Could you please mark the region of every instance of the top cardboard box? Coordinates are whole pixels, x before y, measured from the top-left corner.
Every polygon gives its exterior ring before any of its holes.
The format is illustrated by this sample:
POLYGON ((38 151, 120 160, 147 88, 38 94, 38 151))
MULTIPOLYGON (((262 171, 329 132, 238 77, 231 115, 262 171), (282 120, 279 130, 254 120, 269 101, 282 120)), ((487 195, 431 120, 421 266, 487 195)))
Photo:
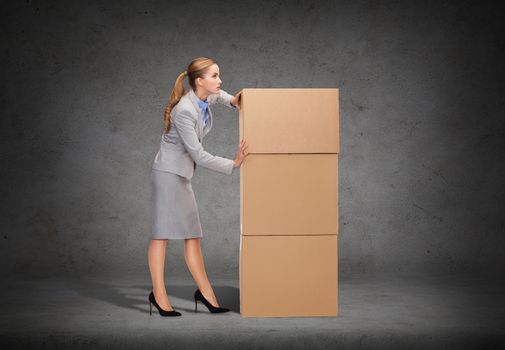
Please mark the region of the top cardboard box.
POLYGON ((339 89, 332 88, 243 88, 241 98, 241 108, 239 116, 240 138, 247 141, 249 153, 339 153, 339 89))

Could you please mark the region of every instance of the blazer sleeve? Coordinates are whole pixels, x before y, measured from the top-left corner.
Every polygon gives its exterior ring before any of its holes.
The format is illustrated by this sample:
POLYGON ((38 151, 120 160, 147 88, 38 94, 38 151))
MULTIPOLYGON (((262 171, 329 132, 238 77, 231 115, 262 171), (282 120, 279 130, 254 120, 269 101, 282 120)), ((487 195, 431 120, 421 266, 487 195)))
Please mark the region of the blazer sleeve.
POLYGON ((230 101, 234 96, 230 94, 223 90, 220 90, 219 93, 209 95, 208 98, 209 105, 213 105, 214 104, 219 103, 231 108, 236 109, 236 107, 231 104, 230 101))
POLYGON ((234 161, 230 159, 212 155, 204 150, 202 145, 199 140, 195 129, 196 125, 196 119, 192 116, 190 111, 182 109, 175 114, 174 119, 174 124, 177 132, 185 148, 195 162, 197 164, 214 171, 230 175, 232 174, 234 166, 234 161))

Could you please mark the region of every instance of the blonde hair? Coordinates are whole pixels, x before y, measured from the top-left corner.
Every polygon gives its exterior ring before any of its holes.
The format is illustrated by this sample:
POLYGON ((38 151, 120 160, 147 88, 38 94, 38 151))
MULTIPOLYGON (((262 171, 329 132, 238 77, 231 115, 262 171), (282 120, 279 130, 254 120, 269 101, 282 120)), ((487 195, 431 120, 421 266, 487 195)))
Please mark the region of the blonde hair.
POLYGON ((195 79, 199 77, 202 78, 207 71, 210 66, 217 63, 216 61, 210 58, 204 57, 200 57, 191 61, 186 70, 180 74, 176 79, 170 98, 169 102, 166 107, 164 115, 164 133, 168 133, 170 129, 170 112, 180 100, 186 93, 184 86, 184 77, 188 76, 189 84, 194 91, 196 91, 195 79))

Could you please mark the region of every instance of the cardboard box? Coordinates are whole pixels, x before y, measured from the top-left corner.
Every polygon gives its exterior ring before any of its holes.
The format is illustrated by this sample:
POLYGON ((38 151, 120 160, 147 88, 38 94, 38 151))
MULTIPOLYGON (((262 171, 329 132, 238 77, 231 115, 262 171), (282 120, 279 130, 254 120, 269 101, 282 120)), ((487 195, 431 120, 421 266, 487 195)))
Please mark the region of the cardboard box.
POLYGON ((338 154, 249 154, 244 160, 241 166, 240 177, 240 220, 241 234, 246 235, 338 235, 338 154))
POLYGON ((246 88, 242 90, 239 118, 240 139, 245 139, 248 143, 250 153, 339 153, 339 90, 335 88, 270 88, 264 89, 246 88))
POLYGON ((243 317, 285 317, 308 316, 338 316, 338 260, 337 235, 285 236, 248 236, 240 235, 240 256, 239 267, 240 289, 240 312, 243 317))

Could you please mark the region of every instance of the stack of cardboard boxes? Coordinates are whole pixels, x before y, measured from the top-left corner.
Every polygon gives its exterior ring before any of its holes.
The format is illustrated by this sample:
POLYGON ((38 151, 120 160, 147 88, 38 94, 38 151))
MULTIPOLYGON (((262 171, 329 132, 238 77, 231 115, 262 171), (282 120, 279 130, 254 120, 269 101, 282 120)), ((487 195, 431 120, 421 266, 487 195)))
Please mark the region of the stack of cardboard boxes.
POLYGON ((249 154, 242 163, 240 175, 240 214, 241 222, 239 276, 240 280, 240 311, 242 316, 249 317, 338 316, 338 182, 339 116, 338 89, 251 89, 242 89, 240 117, 240 139, 247 140, 249 154))

